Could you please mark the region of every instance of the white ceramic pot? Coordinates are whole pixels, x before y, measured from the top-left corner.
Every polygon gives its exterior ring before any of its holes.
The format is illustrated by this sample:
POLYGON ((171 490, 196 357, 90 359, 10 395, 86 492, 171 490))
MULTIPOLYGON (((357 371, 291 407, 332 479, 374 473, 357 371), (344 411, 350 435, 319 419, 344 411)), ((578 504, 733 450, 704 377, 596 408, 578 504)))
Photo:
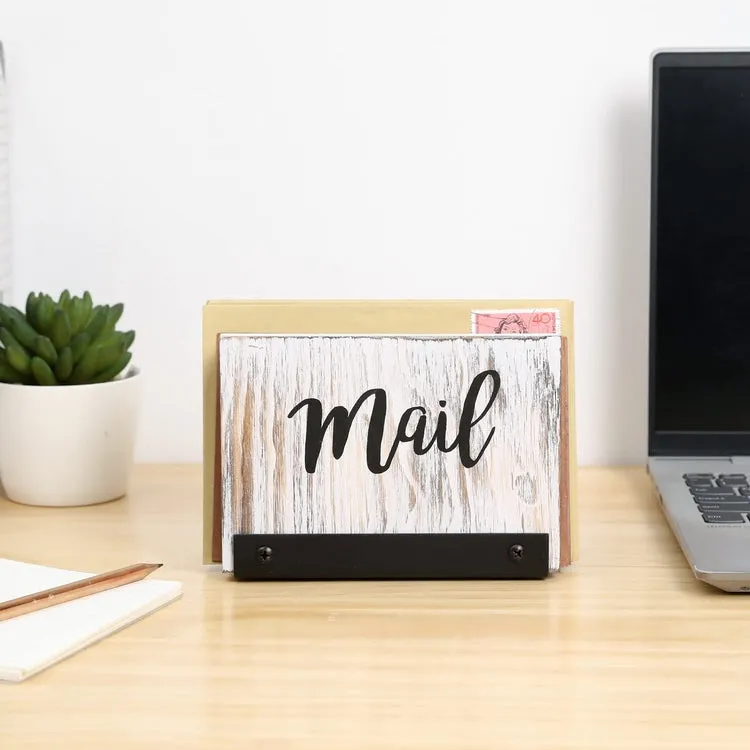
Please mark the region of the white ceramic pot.
POLYGON ((126 495, 133 462, 141 398, 141 374, 136 368, 131 368, 126 376, 103 384, 51 386, 29 386, 0 383, 0 478, 6 497, 18 503, 43 506, 76 506, 96 504, 126 495))

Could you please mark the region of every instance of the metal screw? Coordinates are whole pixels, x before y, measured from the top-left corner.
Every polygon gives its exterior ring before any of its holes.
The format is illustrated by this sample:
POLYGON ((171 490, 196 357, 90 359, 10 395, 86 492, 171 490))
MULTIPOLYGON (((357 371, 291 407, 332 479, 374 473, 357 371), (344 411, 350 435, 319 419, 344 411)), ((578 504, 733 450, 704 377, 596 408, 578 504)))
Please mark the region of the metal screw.
POLYGON ((271 560, 273 552, 271 547, 265 546, 260 546, 257 551, 257 557, 260 562, 263 563, 269 562, 271 560))
POLYGON ((519 562, 523 557, 524 553, 524 549, 522 545, 518 544, 513 544, 509 549, 509 555, 510 559, 514 562, 519 562))

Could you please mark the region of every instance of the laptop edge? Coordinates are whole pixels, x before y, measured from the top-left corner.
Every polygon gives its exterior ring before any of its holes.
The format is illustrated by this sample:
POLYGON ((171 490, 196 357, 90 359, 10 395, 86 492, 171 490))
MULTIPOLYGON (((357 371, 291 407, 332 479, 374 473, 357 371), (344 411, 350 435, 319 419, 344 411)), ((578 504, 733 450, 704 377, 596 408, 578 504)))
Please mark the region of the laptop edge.
POLYGON ((652 60, 651 215, 650 240, 648 458, 647 466, 655 492, 671 530, 695 576, 709 585, 728 592, 750 592, 750 517, 743 513, 723 512, 727 507, 731 510, 750 507, 750 497, 740 494, 739 486, 729 487, 723 496, 719 487, 741 483, 740 475, 750 476, 750 427, 728 430, 703 424, 700 429, 690 429, 683 426, 665 430, 660 415, 659 393, 656 385, 657 365, 664 365, 664 353, 659 360, 659 347, 665 347, 664 341, 657 341, 657 309, 659 305, 659 283, 666 283, 657 277, 660 147, 660 74, 666 68, 747 68, 750 84, 750 51, 666 51, 655 53, 652 60), (709 487, 717 488, 706 495, 709 487))

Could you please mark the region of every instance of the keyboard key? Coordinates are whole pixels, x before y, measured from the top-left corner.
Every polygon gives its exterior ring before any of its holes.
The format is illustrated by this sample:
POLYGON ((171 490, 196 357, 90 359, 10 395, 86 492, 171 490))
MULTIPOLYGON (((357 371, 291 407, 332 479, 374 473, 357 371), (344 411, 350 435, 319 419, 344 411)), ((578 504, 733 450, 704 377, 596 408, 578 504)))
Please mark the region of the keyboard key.
POLYGON ((738 498, 737 502, 726 501, 726 502, 703 500, 698 501, 698 507, 701 512, 708 511, 721 511, 750 512, 750 502, 743 502, 738 498))
POLYGON ((729 507, 744 506, 746 505, 750 507, 750 497, 736 495, 732 497, 725 497, 707 496, 709 497, 694 496, 693 499, 695 503, 701 505, 710 504, 725 505, 729 507))
POLYGON ((720 486, 745 487, 749 486, 747 478, 745 475, 722 475, 717 479, 716 484, 720 486))
POLYGON ((687 485, 692 487, 707 486, 709 487, 714 486, 714 481, 710 478, 697 477, 699 478, 689 478, 684 481, 687 485))
POLYGON ((687 473, 682 475, 685 480, 693 478, 705 478, 714 479, 714 473, 687 473))
POLYGON ((745 518, 740 512, 721 512, 709 511, 702 514, 704 519, 707 523, 745 523, 745 518))
POLYGON ((739 497, 732 487, 690 487, 690 493, 696 497, 739 497))

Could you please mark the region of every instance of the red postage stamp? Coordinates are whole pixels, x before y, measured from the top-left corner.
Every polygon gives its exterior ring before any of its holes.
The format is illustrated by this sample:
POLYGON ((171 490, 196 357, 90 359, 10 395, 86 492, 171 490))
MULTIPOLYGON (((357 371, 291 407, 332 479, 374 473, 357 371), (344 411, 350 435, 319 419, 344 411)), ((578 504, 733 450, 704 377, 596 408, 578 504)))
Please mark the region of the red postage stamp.
POLYGON ((507 335, 530 334, 555 334, 560 333, 560 315, 558 309, 508 309, 504 310, 474 310, 471 314, 471 332, 477 334, 503 334, 507 335))

